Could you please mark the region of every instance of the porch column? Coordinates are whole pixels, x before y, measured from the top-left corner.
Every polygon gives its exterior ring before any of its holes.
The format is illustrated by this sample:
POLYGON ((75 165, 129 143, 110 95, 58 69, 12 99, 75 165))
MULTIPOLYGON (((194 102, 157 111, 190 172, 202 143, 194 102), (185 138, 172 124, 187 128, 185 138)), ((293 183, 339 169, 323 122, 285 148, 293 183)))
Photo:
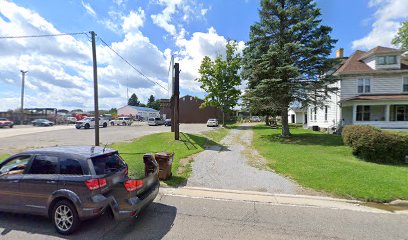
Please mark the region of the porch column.
POLYGON ((391 105, 387 104, 385 110, 385 121, 388 122, 390 121, 390 106, 391 105))
POLYGON ((353 125, 356 121, 357 107, 357 105, 353 104, 352 109, 352 114, 353 116, 352 123, 353 125))

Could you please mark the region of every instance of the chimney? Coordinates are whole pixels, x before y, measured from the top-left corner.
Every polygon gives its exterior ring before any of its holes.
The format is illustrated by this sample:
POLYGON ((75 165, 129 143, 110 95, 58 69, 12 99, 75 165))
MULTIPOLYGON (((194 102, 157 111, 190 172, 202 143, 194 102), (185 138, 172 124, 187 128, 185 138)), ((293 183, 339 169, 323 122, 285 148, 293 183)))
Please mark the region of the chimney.
POLYGON ((341 49, 336 50, 336 58, 343 58, 344 56, 344 48, 339 48, 341 49))

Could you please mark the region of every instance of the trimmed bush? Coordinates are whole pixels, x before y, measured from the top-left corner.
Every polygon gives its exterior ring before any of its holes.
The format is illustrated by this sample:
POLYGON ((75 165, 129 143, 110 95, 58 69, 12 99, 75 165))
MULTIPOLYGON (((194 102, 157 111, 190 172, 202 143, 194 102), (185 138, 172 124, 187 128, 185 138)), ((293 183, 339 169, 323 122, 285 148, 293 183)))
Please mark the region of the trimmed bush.
POLYGON ((344 145, 345 144, 353 148, 353 154, 365 160, 378 163, 397 164, 401 164, 405 162, 405 156, 408 155, 408 138, 397 134, 383 132, 379 129, 371 126, 351 125, 344 128, 342 133, 344 145))

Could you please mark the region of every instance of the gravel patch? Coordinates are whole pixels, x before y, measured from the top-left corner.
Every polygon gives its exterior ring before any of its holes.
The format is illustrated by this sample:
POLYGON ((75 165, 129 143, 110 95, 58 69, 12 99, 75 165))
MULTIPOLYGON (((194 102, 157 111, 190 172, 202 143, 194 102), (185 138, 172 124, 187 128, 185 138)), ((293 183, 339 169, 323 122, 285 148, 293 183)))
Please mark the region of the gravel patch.
POLYGON ((228 135, 220 142, 223 146, 212 146, 207 149, 196 156, 194 161, 192 175, 188 181, 187 186, 203 187, 224 189, 243 190, 257 191, 274 193, 297 194, 306 192, 302 188, 292 181, 273 172, 253 167, 248 164, 251 160, 252 156, 259 158, 257 152, 250 148, 252 140, 252 131, 249 126, 243 126, 237 129, 232 129, 228 135))

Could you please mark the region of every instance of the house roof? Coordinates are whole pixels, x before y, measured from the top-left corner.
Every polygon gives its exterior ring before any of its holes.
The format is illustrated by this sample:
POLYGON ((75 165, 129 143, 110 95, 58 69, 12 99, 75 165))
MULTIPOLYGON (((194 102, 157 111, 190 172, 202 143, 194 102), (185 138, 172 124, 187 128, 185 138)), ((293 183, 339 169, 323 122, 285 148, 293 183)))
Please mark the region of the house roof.
POLYGON ((408 94, 374 94, 370 95, 361 95, 357 96, 342 100, 341 102, 351 101, 358 100, 367 100, 371 101, 386 100, 408 100, 408 94))
POLYGON ((401 58, 401 69, 383 69, 375 70, 368 66, 363 60, 370 56, 375 54, 390 53, 396 53, 400 54, 403 51, 396 49, 383 47, 379 46, 367 52, 359 50, 355 51, 349 58, 341 61, 340 66, 334 74, 336 75, 359 74, 387 73, 400 71, 404 71, 404 72, 408 70, 408 59, 401 58))
POLYGON ((153 112, 158 112, 160 111, 151 108, 136 106, 132 106, 128 105, 128 106, 140 111, 153 112))
POLYGON ((398 49, 385 47, 380 46, 376 46, 378 47, 372 49, 364 54, 359 60, 363 60, 373 55, 382 54, 394 53, 399 54, 404 52, 398 49))

